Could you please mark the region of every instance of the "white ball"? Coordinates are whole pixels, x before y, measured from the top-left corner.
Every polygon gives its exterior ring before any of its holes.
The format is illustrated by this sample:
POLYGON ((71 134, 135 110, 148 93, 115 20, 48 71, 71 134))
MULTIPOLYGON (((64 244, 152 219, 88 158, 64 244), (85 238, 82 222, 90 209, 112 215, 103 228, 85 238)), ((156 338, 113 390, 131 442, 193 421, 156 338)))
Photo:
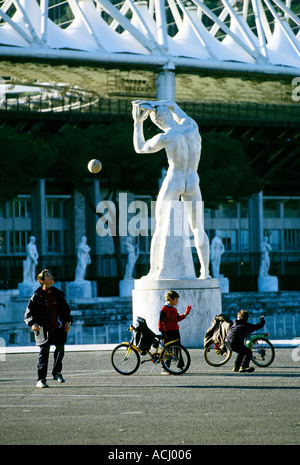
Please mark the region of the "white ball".
POLYGON ((100 172, 102 168, 102 165, 100 161, 96 159, 91 159, 93 160, 90 160, 87 166, 88 166, 88 170, 92 173, 95 173, 93 174, 100 172))

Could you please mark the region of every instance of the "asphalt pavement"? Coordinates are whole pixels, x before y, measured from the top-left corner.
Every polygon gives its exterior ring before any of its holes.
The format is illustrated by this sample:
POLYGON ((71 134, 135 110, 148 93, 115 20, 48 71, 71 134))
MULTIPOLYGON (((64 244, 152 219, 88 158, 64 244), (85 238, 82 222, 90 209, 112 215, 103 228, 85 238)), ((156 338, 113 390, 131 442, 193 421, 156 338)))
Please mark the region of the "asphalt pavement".
MULTIPOLYGON (((133 452, 136 445, 166 445, 187 454, 188 446, 197 445, 300 445, 299 395, 300 377, 299 348, 276 348, 275 360, 269 368, 256 368, 253 374, 232 373, 233 357, 224 367, 212 368, 204 361, 202 348, 190 350, 192 362, 187 373, 181 376, 161 375, 158 365, 150 375, 150 364, 144 363, 134 375, 122 376, 113 369, 110 360, 111 350, 68 352, 65 356, 63 373, 66 381, 63 385, 51 379, 52 354, 50 354, 48 382, 50 389, 35 388, 37 353, 6 354, 0 362, 0 445, 106 445, 105 454, 114 454, 107 458, 124 459, 117 456, 126 444, 133 452)), ((142 463, 137 456, 130 456, 130 460, 142 463)))

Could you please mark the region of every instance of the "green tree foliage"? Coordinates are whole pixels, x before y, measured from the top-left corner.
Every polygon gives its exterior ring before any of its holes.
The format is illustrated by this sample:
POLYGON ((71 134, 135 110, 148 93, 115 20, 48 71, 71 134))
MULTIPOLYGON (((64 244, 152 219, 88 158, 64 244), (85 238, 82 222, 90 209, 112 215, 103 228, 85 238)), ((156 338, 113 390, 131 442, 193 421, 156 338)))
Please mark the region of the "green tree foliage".
MULTIPOLYGON (((8 200, 19 194, 30 192, 31 184, 39 178, 50 176, 57 178, 61 183, 68 183, 78 188, 84 193, 85 180, 94 176, 87 171, 87 164, 90 159, 97 158, 102 162, 101 185, 108 193, 107 197, 115 198, 117 191, 128 191, 140 194, 157 195, 159 177, 163 166, 168 166, 165 151, 154 154, 142 155, 136 153, 133 147, 132 125, 128 123, 113 123, 109 125, 102 124, 90 126, 87 130, 65 126, 63 130, 53 135, 48 140, 25 133, 20 133, 14 128, 3 128, 0 133, 1 154, 0 159, 0 198, 8 200)), ((223 133, 203 133, 202 138, 202 152, 199 170, 203 198, 207 206, 214 208, 229 197, 235 200, 248 196, 262 188, 260 180, 254 174, 240 142, 223 133)), ((145 138, 151 137, 156 131, 150 127, 145 130, 145 138)))
POLYGON ((262 189, 262 184, 259 178, 256 176, 251 167, 242 145, 239 141, 231 138, 226 133, 204 133, 202 136, 202 153, 198 172, 199 172, 202 195, 206 206, 210 208, 217 208, 220 203, 224 202, 229 198, 237 201, 244 197, 248 197, 254 193, 262 189))
POLYGON ((0 198, 7 201, 19 194, 30 192, 31 185, 36 179, 44 177, 47 170, 53 163, 56 158, 56 154, 52 152, 48 144, 43 140, 39 138, 35 138, 32 134, 24 133, 20 133, 14 128, 8 127, 2 129, 0 133, 0 198))
POLYGON ((84 189, 84 180, 89 177, 94 177, 87 170, 88 161, 95 158, 100 160, 103 167, 101 173, 101 186, 109 191, 107 197, 115 196, 118 191, 129 191, 140 194, 157 192, 157 182, 162 167, 165 162, 164 154, 154 154, 150 157, 146 155, 137 155, 133 147, 132 124, 120 123, 113 123, 109 125, 101 124, 91 126, 85 130, 77 128, 66 127, 62 131, 51 138, 52 149, 57 151, 57 162, 54 166, 57 175, 70 181, 78 188, 84 189))

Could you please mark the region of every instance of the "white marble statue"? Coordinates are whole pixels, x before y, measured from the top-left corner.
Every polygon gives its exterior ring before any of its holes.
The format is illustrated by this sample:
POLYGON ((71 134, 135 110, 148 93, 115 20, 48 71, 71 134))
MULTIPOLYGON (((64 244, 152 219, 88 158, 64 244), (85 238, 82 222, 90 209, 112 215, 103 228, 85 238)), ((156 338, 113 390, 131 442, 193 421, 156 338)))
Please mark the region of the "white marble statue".
POLYGON ((225 252, 225 248, 221 238, 221 233, 218 229, 215 232, 215 237, 212 239, 210 247, 210 259, 211 261, 213 278, 219 278, 220 276, 220 267, 222 254, 225 252))
POLYGON ((135 240, 131 237, 128 237, 125 243, 125 246, 127 250, 128 255, 127 257, 127 261, 125 271, 124 280, 133 279, 133 275, 134 267, 139 255, 139 247, 137 243, 136 245, 132 242, 135 240))
POLYGON ((267 277, 271 275, 269 275, 270 261, 270 255, 269 255, 272 250, 272 248, 270 244, 269 243, 269 237, 265 236, 263 241, 261 245, 261 260, 259 272, 259 277, 267 277))
POLYGON ((155 273, 158 268, 160 239, 162 231, 166 201, 182 200, 187 207, 189 224, 194 236, 194 241, 201 267, 200 279, 209 278, 209 241, 204 229, 202 210, 202 199, 197 170, 200 159, 201 149, 201 137, 199 133, 197 123, 184 112, 175 102, 165 101, 134 101, 133 105, 134 133, 134 147, 137 153, 144 154, 155 153, 165 148, 169 165, 166 176, 163 182, 157 198, 155 215, 156 223, 156 228, 151 242, 150 257, 150 270, 147 279, 155 279, 155 273), (143 123, 149 114, 152 121, 162 132, 145 141, 143 130, 143 123))
POLYGON ((77 264, 75 272, 75 281, 84 281, 87 266, 91 263, 91 260, 89 252, 91 250, 87 243, 87 237, 83 236, 80 243, 78 247, 77 258, 77 264))
POLYGON ((35 274, 36 266, 38 263, 38 258, 39 256, 35 242, 36 242, 36 238, 34 236, 30 236, 29 242, 26 247, 26 250, 27 256, 25 261, 23 261, 23 282, 26 283, 36 283, 36 278, 35 274))

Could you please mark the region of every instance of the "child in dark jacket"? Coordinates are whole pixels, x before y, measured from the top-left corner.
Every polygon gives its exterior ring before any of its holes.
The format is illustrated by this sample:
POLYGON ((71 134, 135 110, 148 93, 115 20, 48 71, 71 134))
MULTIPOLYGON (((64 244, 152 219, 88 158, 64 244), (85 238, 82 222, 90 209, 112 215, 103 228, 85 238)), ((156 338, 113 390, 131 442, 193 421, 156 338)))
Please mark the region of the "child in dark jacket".
POLYGON ((244 344, 245 337, 250 333, 257 330, 261 328, 265 325, 265 321, 264 316, 260 316, 260 323, 256 324, 252 324, 248 322, 249 315, 247 310, 241 310, 237 315, 237 319, 229 329, 225 340, 225 344, 227 348, 237 353, 237 355, 234 366, 233 371, 236 372, 249 373, 254 371, 254 368, 249 366, 250 361, 252 357, 252 352, 244 344))

